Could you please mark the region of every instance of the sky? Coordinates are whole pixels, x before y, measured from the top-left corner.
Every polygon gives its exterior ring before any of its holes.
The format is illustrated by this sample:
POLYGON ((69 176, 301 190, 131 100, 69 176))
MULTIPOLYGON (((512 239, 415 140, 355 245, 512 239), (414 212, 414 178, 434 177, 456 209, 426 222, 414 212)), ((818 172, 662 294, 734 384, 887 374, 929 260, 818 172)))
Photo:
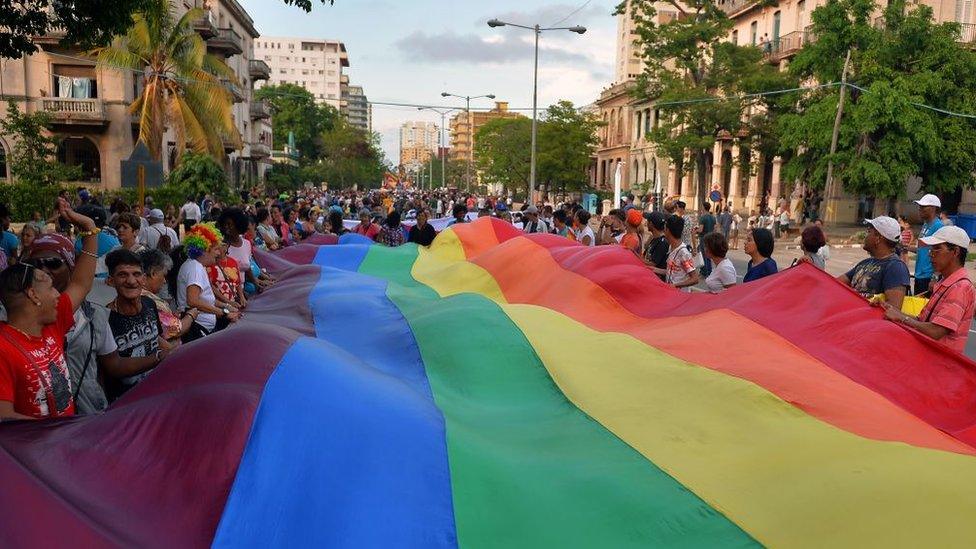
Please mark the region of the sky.
MULTIPOLYGON (((545 26, 586 26, 587 33, 580 35, 566 31, 552 31, 541 34, 539 67, 539 109, 566 98, 579 106, 592 103, 613 78, 616 22, 611 13, 619 0, 492 0, 487 2, 467 0, 336 0, 333 6, 313 0, 313 10, 309 14, 280 0, 239 0, 251 15, 261 35, 338 39, 345 43, 351 66, 345 69, 352 84, 362 85, 369 101, 410 103, 463 108, 464 100, 440 97, 441 91, 470 96, 493 94, 513 107, 531 107, 533 58, 532 31, 510 27, 490 28, 485 23, 492 18, 530 26, 536 23, 545 26)), ((440 123, 440 115, 410 107, 373 106, 373 129, 380 134, 384 153, 395 164, 398 160, 399 127, 404 121, 423 120, 440 123)), ((490 99, 472 100, 472 108, 492 106, 490 99)))

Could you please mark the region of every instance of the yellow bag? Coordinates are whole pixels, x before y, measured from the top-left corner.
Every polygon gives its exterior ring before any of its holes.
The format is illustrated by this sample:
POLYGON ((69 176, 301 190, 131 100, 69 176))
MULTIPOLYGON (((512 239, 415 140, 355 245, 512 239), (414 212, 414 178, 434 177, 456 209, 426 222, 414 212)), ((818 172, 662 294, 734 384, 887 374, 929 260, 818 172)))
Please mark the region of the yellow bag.
MULTIPOLYGON (((928 298, 913 296, 906 296, 903 301, 901 309, 902 312, 915 318, 918 317, 929 300, 928 298)), ((873 304, 885 302, 886 299, 884 294, 875 294, 870 301, 873 304)))

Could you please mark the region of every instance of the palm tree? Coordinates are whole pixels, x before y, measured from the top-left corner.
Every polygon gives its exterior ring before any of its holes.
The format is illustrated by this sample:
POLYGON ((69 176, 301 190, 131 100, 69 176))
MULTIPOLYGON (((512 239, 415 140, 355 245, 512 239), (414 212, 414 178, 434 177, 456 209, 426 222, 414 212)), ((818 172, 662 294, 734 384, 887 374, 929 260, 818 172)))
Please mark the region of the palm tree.
POLYGON ((126 35, 117 38, 113 44, 95 51, 100 66, 116 69, 132 69, 142 74, 144 88, 128 109, 130 113, 139 115, 139 140, 145 142, 154 159, 161 160, 164 131, 172 128, 176 141, 177 163, 187 148, 200 153, 209 153, 218 161, 224 158, 223 137, 240 146, 241 138, 234 124, 231 112, 233 101, 230 91, 221 83, 221 79, 237 82, 236 74, 221 59, 207 53, 204 41, 193 29, 193 23, 206 14, 199 8, 189 10, 177 20, 167 0, 151 0, 144 10, 133 15, 133 24, 126 35))

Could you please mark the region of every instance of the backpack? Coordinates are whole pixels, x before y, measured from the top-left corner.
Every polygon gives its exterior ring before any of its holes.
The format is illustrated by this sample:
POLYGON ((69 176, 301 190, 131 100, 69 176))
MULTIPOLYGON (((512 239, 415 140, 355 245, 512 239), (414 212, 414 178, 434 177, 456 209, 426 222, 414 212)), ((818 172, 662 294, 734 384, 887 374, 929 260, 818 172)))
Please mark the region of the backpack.
POLYGON ((168 233, 157 228, 154 229, 161 235, 157 241, 156 249, 164 253, 169 254, 172 250, 172 246, 173 246, 170 235, 168 233))

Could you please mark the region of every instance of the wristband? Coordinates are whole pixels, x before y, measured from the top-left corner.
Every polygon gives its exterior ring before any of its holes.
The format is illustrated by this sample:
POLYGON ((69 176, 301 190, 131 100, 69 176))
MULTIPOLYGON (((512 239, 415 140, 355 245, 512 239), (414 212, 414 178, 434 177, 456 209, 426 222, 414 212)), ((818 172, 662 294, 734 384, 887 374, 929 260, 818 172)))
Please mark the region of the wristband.
POLYGON ((93 229, 88 231, 79 232, 78 236, 82 238, 86 238, 90 236, 94 236, 100 233, 102 229, 96 228, 93 229))
POLYGON ((91 252, 86 250, 82 250, 81 252, 84 256, 85 255, 89 256, 97 260, 100 256, 96 253, 91 252))

